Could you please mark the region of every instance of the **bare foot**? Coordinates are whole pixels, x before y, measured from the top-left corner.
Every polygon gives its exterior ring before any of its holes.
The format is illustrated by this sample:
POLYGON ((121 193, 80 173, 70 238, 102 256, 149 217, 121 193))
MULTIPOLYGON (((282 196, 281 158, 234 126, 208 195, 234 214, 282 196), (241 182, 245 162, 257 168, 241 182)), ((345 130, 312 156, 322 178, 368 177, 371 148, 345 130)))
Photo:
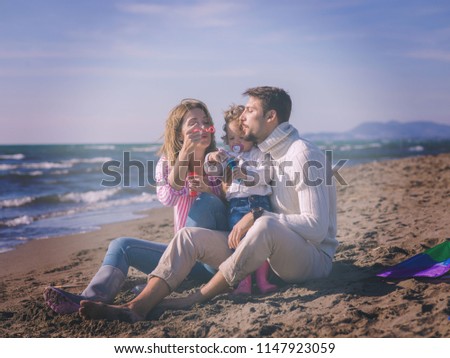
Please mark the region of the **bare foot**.
POLYGON ((191 294, 186 297, 176 298, 167 298, 160 302, 161 303, 157 306, 160 308, 178 310, 176 309, 185 310, 191 308, 194 304, 202 302, 202 297, 200 294, 200 290, 196 292, 191 294))
POLYGON ((202 295, 201 290, 198 290, 185 297, 175 298, 166 298, 159 303, 158 307, 165 309, 180 310, 186 310, 190 308, 197 303, 201 303, 206 300, 204 295, 202 295))
POLYGON ((88 319, 92 319, 96 320, 101 319, 105 319, 110 321, 117 320, 126 322, 133 323, 144 320, 144 318, 138 315, 127 307, 123 306, 119 306, 109 305, 101 302, 85 301, 85 300, 80 302, 80 306, 79 312, 82 317, 88 319))

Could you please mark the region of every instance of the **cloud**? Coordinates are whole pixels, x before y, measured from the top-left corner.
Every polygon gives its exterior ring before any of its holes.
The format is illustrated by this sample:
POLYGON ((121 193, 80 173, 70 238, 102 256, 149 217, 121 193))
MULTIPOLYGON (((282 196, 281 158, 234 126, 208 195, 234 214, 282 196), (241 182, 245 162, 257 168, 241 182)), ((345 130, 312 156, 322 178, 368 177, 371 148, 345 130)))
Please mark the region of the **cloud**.
POLYGON ((443 62, 450 62, 450 51, 438 50, 420 50, 418 51, 413 51, 406 54, 407 57, 412 58, 418 59, 431 60, 443 62))
POLYGON ((0 59, 40 59, 59 58, 63 58, 72 57, 66 52, 52 51, 34 50, 0 50, 0 59))
POLYGON ((90 77, 94 76, 101 77, 113 77, 145 79, 184 79, 215 78, 225 78, 223 79, 236 78, 252 77, 259 74, 259 70, 254 67, 248 68, 244 67, 240 68, 227 68, 212 70, 201 69, 188 71, 180 69, 160 70, 162 69, 136 69, 129 67, 122 68, 118 67, 94 66, 63 66, 57 67, 56 66, 32 69, 14 68, 4 69, 0 69, 0 78, 41 77, 66 77, 86 75, 90 77))
POLYGON ((333 41, 340 40, 360 40, 366 38, 368 35, 362 32, 335 32, 333 33, 328 33, 304 35, 299 36, 299 39, 306 42, 312 42, 310 43, 321 42, 333 41))
POLYGON ((123 12, 137 15, 148 16, 158 16, 158 19, 168 22, 175 22, 179 25, 197 28, 222 27, 228 27, 234 25, 234 15, 243 11, 244 7, 242 4, 229 2, 225 3, 220 1, 202 1, 193 4, 185 5, 178 4, 164 5, 145 4, 141 3, 118 4, 117 9, 123 12))
POLYGON ((128 13, 143 15, 149 15, 160 14, 164 12, 169 10, 169 6, 165 5, 148 4, 138 3, 132 3, 128 4, 118 4, 117 7, 120 11, 128 13))
POLYGON ((360 6, 366 5, 367 1, 363 0, 337 0, 333 1, 321 1, 323 2, 316 1, 301 3, 301 6, 318 11, 340 10, 343 9, 352 8, 360 6))
POLYGON ((175 58, 175 54, 171 55, 162 53, 144 46, 127 43, 124 41, 110 44, 102 47, 94 48, 94 45, 80 45, 62 46, 57 50, 36 50, 6 49, 0 50, 0 59, 5 60, 39 60, 60 59, 64 60, 83 59, 106 59, 117 58, 140 59, 160 59, 175 58))

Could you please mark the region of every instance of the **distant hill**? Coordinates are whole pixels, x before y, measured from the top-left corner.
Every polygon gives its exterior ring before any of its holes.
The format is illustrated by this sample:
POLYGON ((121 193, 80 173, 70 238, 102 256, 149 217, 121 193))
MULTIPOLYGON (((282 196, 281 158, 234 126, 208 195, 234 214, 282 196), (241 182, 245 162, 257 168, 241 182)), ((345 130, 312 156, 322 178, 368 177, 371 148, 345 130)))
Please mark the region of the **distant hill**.
POLYGON ((404 123, 396 121, 391 121, 387 122, 370 122, 364 123, 347 132, 339 132, 307 133, 302 136, 311 140, 365 140, 388 139, 450 139, 450 125, 439 124, 437 123, 421 121, 404 123))

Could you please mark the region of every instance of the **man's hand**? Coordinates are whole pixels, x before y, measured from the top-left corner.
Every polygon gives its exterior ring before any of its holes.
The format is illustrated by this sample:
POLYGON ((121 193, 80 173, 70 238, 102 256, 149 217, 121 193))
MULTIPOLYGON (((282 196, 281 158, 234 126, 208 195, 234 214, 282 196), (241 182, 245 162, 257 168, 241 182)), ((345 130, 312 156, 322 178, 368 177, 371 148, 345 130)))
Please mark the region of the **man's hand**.
POLYGON ((242 218, 239 222, 235 224, 228 237, 228 244, 230 249, 236 249, 238 245, 242 239, 254 223, 253 219, 253 215, 251 211, 242 217, 242 218))

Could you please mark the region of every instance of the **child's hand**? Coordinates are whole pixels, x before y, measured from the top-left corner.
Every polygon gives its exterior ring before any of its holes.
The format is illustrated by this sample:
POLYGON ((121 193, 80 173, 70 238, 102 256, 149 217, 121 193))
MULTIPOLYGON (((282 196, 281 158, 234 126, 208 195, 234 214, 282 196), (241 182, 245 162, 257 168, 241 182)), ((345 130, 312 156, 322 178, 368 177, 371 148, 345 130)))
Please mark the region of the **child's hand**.
POLYGON ((230 249, 236 249, 238 245, 242 239, 254 223, 253 218, 253 214, 250 212, 245 215, 242 218, 239 222, 235 224, 228 237, 228 244, 230 249))
POLYGON ((216 151, 208 154, 207 153, 206 160, 204 166, 205 174, 211 176, 215 176, 219 177, 223 176, 223 166, 221 163, 221 155, 220 151, 216 151))
POLYGON ((244 168, 242 168, 238 166, 237 166, 233 168, 232 175, 233 180, 245 180, 247 179, 247 175, 244 168))
POLYGON ((221 151, 216 151, 208 154, 208 162, 212 162, 221 163, 225 161, 228 157, 228 156, 225 152, 221 151))

